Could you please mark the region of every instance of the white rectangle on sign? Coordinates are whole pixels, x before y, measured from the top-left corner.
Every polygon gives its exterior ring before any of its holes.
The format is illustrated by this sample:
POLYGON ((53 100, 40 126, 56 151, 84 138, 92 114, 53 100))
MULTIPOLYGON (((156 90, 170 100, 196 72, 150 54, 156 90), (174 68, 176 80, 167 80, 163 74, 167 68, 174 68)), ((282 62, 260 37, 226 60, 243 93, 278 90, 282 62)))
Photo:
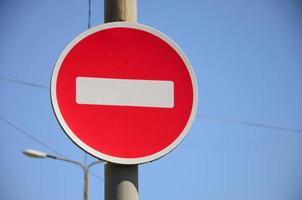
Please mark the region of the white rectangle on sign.
POLYGON ((174 83, 171 81, 147 80, 127 79, 98 78, 83 77, 76 77, 76 102, 79 104, 102 105, 130 106, 148 107, 169 108, 174 108, 174 83))

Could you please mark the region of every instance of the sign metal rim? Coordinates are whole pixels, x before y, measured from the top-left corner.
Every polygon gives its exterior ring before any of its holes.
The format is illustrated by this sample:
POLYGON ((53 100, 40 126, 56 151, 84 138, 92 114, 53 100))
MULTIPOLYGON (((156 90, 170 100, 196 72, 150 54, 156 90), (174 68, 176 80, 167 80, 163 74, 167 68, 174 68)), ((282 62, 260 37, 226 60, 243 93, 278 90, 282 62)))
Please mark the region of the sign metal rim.
POLYGON ((53 70, 51 80, 51 100, 53 109, 55 113, 56 118, 66 134, 75 144, 88 153, 93 156, 106 161, 119 164, 124 164, 128 165, 137 164, 147 163, 160 158, 167 154, 175 148, 184 138, 187 134, 195 118, 197 112, 198 96, 198 86, 194 71, 188 59, 184 53, 180 48, 174 41, 164 34, 157 30, 148 26, 136 23, 122 22, 112 22, 99 25, 87 30, 79 35, 75 38, 65 47, 63 51, 60 55, 53 70), (73 47, 79 42, 83 39, 92 34, 96 32, 104 30, 111 28, 132 28, 144 31, 152 34, 158 37, 170 45, 178 54, 182 59, 189 73, 192 82, 193 92, 193 97, 192 108, 189 119, 186 124, 185 127, 178 137, 170 144, 168 146, 154 154, 142 157, 134 158, 129 158, 117 157, 105 154, 98 151, 86 144, 79 138, 73 132, 69 127, 65 121, 60 111, 57 100, 56 87, 57 77, 61 66, 66 56, 73 47))

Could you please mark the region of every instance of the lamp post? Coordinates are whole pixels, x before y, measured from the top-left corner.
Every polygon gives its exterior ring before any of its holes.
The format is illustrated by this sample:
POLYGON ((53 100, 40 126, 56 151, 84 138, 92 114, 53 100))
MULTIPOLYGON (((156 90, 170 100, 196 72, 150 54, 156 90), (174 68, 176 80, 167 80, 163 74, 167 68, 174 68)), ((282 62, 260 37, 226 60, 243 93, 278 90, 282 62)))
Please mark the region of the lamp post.
POLYGON ((99 160, 97 160, 87 165, 85 165, 78 161, 71 160, 66 158, 60 157, 45 153, 46 152, 41 152, 37 150, 30 149, 24 150, 23 153, 24 154, 29 157, 34 158, 47 158, 64 161, 67 162, 80 166, 83 170, 84 179, 83 200, 88 200, 89 190, 89 169, 96 164, 101 163, 103 163, 103 161, 99 160))

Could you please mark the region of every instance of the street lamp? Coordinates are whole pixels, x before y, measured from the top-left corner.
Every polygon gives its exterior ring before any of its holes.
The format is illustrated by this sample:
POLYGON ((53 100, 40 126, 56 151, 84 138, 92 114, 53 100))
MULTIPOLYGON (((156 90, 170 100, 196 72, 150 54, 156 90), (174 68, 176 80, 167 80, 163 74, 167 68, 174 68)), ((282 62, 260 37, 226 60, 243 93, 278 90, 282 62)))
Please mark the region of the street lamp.
POLYGON ((89 188, 89 169, 96 164, 101 163, 103 163, 103 161, 99 160, 97 160, 87 165, 80 163, 82 162, 72 160, 65 158, 56 156, 43 152, 36 150, 31 149, 27 149, 23 151, 23 154, 32 158, 49 158, 63 161, 75 164, 79 166, 83 169, 84 181, 83 200, 88 200, 89 188))

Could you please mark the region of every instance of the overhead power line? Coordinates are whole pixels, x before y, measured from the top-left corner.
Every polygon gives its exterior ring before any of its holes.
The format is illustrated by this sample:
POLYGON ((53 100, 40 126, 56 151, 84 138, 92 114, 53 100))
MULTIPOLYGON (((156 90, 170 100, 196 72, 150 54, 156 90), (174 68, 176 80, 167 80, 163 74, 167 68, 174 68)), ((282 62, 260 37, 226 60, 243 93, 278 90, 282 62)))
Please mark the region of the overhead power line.
POLYGON ((4 78, 0 77, 0 81, 13 83, 16 84, 23 85, 27 86, 34 87, 42 89, 47 89, 48 91, 50 87, 49 86, 37 84, 29 82, 17 80, 8 78, 4 78))
MULTIPOLYGON (((44 142, 43 142, 34 136, 24 130, 16 125, 5 118, 1 116, 0 115, 0 119, 8 125, 13 128, 17 130, 17 131, 30 139, 43 146, 47 149, 53 153, 62 157, 66 157, 60 153, 50 146, 44 142)), ((90 174, 99 179, 103 181, 104 181, 104 179, 95 174, 91 172, 89 172, 90 174)))
MULTIPOLYGON (((287 132, 291 132, 302 133, 302 131, 301 129, 297 129, 282 127, 276 126, 260 123, 256 123, 240 120, 236 120, 227 118, 223 118, 214 116, 206 115, 197 115, 197 117, 223 122, 231 123, 236 124, 254 127, 272 129, 287 132)), ((41 85, 29 82, 21 81, 13 79, 5 78, 1 78, 0 76, 0 81, 10 82, 12 83, 29 86, 30 87, 35 87, 49 90, 49 86, 41 85)))
POLYGON ((11 127, 19 131, 19 133, 21 133, 25 136, 29 138, 39 144, 43 146, 50 151, 60 156, 64 157, 64 155, 63 155, 58 152, 53 148, 48 145, 35 137, 19 127, 14 124, 8 120, 0 116, 0 119, 11 127))
MULTIPOLYGON (((88 0, 88 21, 87 28, 90 29, 91 25, 91 0, 88 0)), ((84 150, 84 163, 86 166, 87 162, 87 154, 84 150)))
POLYGON ((302 133, 302 130, 300 129, 295 129, 282 127, 269 125, 265 124, 258 123, 254 123, 245 121, 229 119, 206 115, 197 115, 197 117, 213 120, 217 121, 230 123, 243 125, 247 126, 251 126, 261 128, 273 129, 276 130, 290 132, 302 133))
POLYGON ((88 0, 88 30, 91 26, 91 0, 88 0))

